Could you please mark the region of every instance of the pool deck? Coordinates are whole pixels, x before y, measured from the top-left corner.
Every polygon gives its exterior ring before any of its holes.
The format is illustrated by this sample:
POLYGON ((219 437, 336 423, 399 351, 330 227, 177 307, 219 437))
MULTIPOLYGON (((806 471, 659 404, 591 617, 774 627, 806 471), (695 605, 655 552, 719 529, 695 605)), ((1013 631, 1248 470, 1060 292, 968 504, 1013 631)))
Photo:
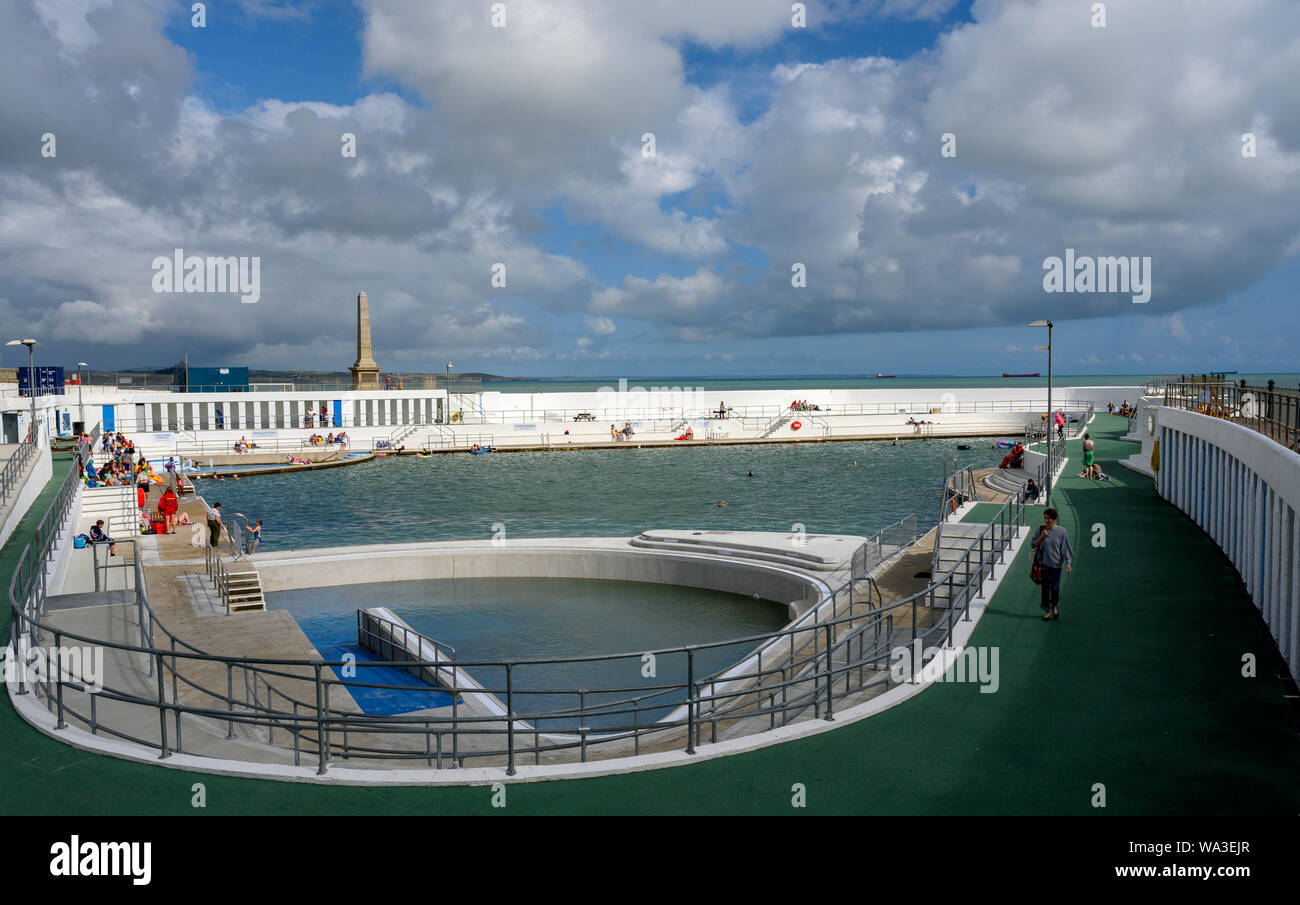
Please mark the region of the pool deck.
MULTIPOLYGON (((1036 587, 1026 579, 1000 585, 969 643, 999 649, 1001 680, 997 694, 982 694, 976 684, 939 683, 890 710, 829 732, 746 753, 666 770, 513 786, 508 811, 513 814, 606 813, 790 813, 791 784, 805 784, 808 813, 885 814, 1094 814, 1095 784, 1105 784, 1107 814, 1293 814, 1300 810, 1300 732, 1267 636, 1232 567, 1210 538, 1155 492, 1150 479, 1118 466, 1133 451, 1124 419, 1099 414, 1092 427, 1099 461, 1114 480, 1103 484, 1067 476, 1058 482, 1054 501, 1076 550, 1075 571, 1064 580, 1060 622, 1040 621, 1036 587), (1248 651, 1258 656, 1258 677, 1241 678, 1241 657, 1248 651)), ((192 782, 204 782, 210 814, 487 814, 493 811, 488 787, 329 788, 168 770, 75 750, 28 727, 6 702, 0 709, 0 782, 11 813, 191 813, 192 782)), ((8 576, 58 484, 50 483, 0 554, 0 574, 8 576)), ((1026 554, 1011 566, 1012 576, 1029 568, 1026 554)))

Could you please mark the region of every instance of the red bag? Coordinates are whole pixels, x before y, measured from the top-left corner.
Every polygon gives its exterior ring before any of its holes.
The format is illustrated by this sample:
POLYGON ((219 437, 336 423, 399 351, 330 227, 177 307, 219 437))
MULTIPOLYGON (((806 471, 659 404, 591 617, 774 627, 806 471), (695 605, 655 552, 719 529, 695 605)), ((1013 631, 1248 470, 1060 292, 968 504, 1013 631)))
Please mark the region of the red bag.
POLYGON ((1042 567, 1040 559, 1041 548, 1035 548, 1030 574, 1031 581, 1036 585, 1041 585, 1043 580, 1042 567))

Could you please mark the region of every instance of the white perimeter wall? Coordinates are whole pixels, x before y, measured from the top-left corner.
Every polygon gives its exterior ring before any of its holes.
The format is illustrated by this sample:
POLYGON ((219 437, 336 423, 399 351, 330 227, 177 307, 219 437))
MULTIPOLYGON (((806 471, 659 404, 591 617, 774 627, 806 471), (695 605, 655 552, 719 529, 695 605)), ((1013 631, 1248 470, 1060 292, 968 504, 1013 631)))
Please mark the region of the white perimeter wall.
POLYGON ((1234 564, 1294 675, 1300 667, 1300 511, 1300 456, 1252 430, 1222 419, 1165 407, 1157 408, 1160 465, 1155 482, 1159 493, 1193 519, 1221 547, 1234 564))

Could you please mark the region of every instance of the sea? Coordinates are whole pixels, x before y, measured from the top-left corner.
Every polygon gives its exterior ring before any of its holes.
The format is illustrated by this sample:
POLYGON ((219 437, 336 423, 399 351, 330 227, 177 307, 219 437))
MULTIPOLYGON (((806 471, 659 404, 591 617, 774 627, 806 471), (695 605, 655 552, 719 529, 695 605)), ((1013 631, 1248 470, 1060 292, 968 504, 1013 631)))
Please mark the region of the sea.
MULTIPOLYGON (((716 376, 625 376, 630 386, 666 386, 698 388, 707 391, 733 391, 778 389, 803 390, 829 389, 853 389, 1001 387, 1047 387, 1046 371, 1038 377, 1003 378, 999 375, 969 376, 899 374, 892 377, 869 375, 828 376, 824 375, 720 377, 716 376)), ((510 393, 571 392, 596 392, 608 387, 617 387, 620 377, 596 378, 575 377, 483 381, 486 390, 510 393)), ((1152 375, 1144 374, 1092 375, 1056 375, 1052 376, 1054 386, 1131 386, 1144 384, 1152 375)), ((1225 376, 1234 381, 1245 379, 1250 386, 1263 386, 1271 379, 1280 387, 1300 387, 1300 373, 1231 373, 1225 376)))

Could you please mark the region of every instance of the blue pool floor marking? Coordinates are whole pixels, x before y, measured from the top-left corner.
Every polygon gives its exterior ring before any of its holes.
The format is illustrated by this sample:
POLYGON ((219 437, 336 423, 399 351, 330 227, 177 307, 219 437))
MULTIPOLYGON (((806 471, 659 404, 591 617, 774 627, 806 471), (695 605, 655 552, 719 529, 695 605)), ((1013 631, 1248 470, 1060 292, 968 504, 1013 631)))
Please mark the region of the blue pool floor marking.
MULTIPOLYGON (((364 714, 371 715, 397 715, 424 709, 451 706, 453 698, 450 693, 427 685, 428 690, 361 687, 353 683, 385 684, 417 686, 426 684, 414 674, 395 667, 357 668, 355 678, 343 678, 340 667, 332 667, 334 678, 343 683, 364 714)), ((381 658, 350 640, 342 642, 335 638, 314 634, 310 625, 300 621, 300 625, 324 660, 340 660, 350 654, 359 662, 379 662, 381 658)))

